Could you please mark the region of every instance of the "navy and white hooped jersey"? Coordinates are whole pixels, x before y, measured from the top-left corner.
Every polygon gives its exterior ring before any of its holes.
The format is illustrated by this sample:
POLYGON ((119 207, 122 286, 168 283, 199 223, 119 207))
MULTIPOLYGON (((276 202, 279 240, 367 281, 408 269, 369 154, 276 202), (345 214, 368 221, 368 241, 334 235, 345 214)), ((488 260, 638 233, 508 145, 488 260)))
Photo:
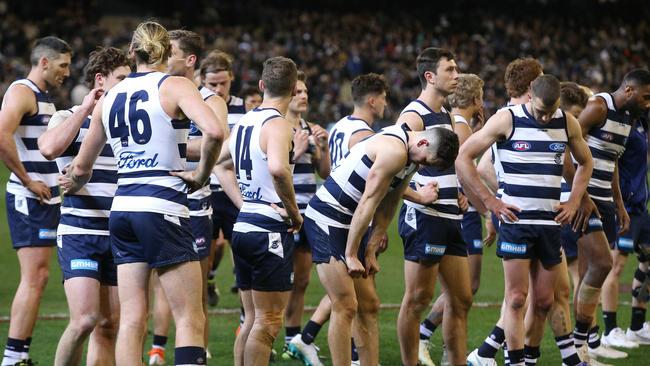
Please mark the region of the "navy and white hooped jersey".
MULTIPOLYGON (((60 221, 57 231, 58 235, 80 234, 87 235, 109 235, 108 221, 112 203, 117 187, 117 167, 111 146, 107 142, 102 149, 92 168, 92 175, 90 181, 74 194, 68 194, 62 203, 60 221)), ((74 140, 56 161, 58 168, 62 171, 78 154, 83 140, 87 134, 90 126, 91 117, 89 116, 83 122, 74 140)), ((54 128, 75 112, 78 105, 69 110, 59 111, 51 118, 48 128, 54 128)))
MULTIPOLYGON (((296 159, 294 168, 293 180, 296 197, 296 199, 300 212, 303 213, 312 197, 313 197, 317 190, 315 168, 312 160, 313 156, 309 149, 296 159)), ((306 121, 301 118, 300 121, 300 126, 301 130, 307 132, 311 138, 313 138, 311 129, 306 121)))
POLYGON ((169 75, 159 72, 132 73, 105 94, 102 113, 102 119, 107 137, 117 161, 118 175, 118 185, 111 211, 151 212, 174 216, 189 217, 187 194, 187 186, 181 178, 173 176, 169 172, 185 170, 187 141, 190 123, 188 119, 176 120, 166 114, 159 101, 159 87, 169 75))
MULTIPOLYGON (((23 116, 13 136, 18 156, 30 178, 44 183, 50 188, 51 199, 43 202, 50 205, 59 204, 61 201, 57 179, 59 172, 55 161, 48 161, 39 151, 37 140, 46 130, 50 118, 57 111, 50 99, 47 91, 41 91, 35 83, 28 79, 20 79, 12 83, 8 89, 16 85, 23 85, 29 87, 34 93, 37 105, 37 112, 30 116, 23 116)), ((35 194, 26 188, 14 173, 11 173, 7 186, 7 193, 33 198, 38 198, 35 194)))
POLYGON ((362 131, 367 131, 374 132, 367 122, 358 118, 350 116, 346 116, 337 122, 329 131, 329 142, 328 140, 331 162, 331 171, 335 170, 349 153, 350 149, 349 143, 352 136, 356 133, 362 131))
POLYGON ((229 143, 229 147, 233 160, 235 172, 243 198, 243 203, 233 229, 237 232, 285 232, 289 228, 280 215, 269 205, 274 204, 283 206, 274 186, 273 180, 268 167, 267 155, 262 150, 260 144, 261 129, 266 122, 272 119, 282 117, 281 113, 273 108, 256 108, 244 115, 233 129, 229 143))
POLYGON ((515 224, 550 225, 560 225, 554 221, 554 207, 560 203, 561 184, 564 155, 568 141, 568 134, 565 113, 559 109, 554 113, 551 120, 544 125, 535 120, 523 104, 509 108, 513 118, 511 135, 505 140, 497 143, 497 154, 503 169, 502 183, 503 189, 501 201, 518 207, 523 211, 514 213, 520 218, 515 224))
MULTIPOLYGON (((210 198, 211 194, 210 186, 209 185, 189 194, 188 195, 188 199, 190 215, 195 217, 202 216, 208 216, 212 214, 212 210, 210 198)), ((202 137, 202 132, 194 122, 190 120, 190 124, 188 136, 188 140, 190 140, 202 137)), ((216 94, 204 86, 200 86, 199 89, 204 101, 216 94)), ((198 161, 190 161, 188 160, 186 164, 186 171, 192 171, 196 169, 198 165, 198 161)))
MULTIPOLYGON (((354 213, 365 190, 367 177, 374 162, 366 153, 366 146, 374 142, 377 136, 393 136, 407 145, 409 137, 405 129, 400 126, 390 126, 381 130, 376 134, 360 142, 354 146, 338 168, 332 172, 309 203, 305 215, 321 225, 343 228, 349 228, 354 213)), ((397 187, 403 180, 408 178, 418 167, 416 163, 408 162, 404 168, 394 177, 390 185, 391 190, 397 187)))
MULTIPOLYGON (((449 168, 443 171, 432 167, 422 167, 413 177, 411 181, 411 188, 415 189, 416 184, 425 185, 432 181, 437 181, 439 190, 438 198, 433 204, 427 205, 421 205, 404 199, 404 204, 428 215, 450 219, 458 220, 463 219, 458 205, 458 183, 454 163, 449 168)), ((418 99, 408 104, 401 113, 413 112, 417 114, 422 118, 424 129, 439 128, 444 128, 454 131, 451 118, 448 112, 443 107, 440 112, 435 112, 418 99)))
MULTIPOLYGON (((231 95, 227 103, 227 109, 228 113, 227 117, 228 121, 227 121, 230 131, 240 119, 246 114, 245 105, 243 99, 236 96, 231 95)), ((217 177, 213 172, 210 177, 210 187, 211 191, 216 192, 222 191, 222 190, 217 177)))
POLYGON ((589 146, 593 158, 594 164, 593 173, 588 185, 587 191, 591 198, 606 201, 613 201, 612 188, 612 182, 616 161, 623 153, 625 149, 625 144, 630 133, 632 121, 628 111, 623 112, 616 109, 612 96, 607 93, 598 93, 593 97, 599 97, 605 100, 607 105, 607 116, 600 127, 596 127, 589 130, 585 140, 589 146))

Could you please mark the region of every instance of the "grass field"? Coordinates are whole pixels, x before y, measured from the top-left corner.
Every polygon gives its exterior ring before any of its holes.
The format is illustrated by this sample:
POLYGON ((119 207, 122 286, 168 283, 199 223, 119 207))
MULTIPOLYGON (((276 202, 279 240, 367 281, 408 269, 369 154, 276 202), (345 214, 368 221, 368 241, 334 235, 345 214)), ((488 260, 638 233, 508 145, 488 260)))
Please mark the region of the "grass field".
MULTIPOLYGON (((393 224, 391 231, 389 250, 380 257, 381 272, 377 275, 377 286, 382 303, 387 305, 380 313, 380 360, 383 366, 401 365, 396 333, 397 308, 389 305, 400 303, 404 288, 403 276, 402 246, 393 224)), ((19 279, 19 268, 15 252, 11 247, 5 215, 4 198, 4 183, 7 179, 6 172, 3 168, 0 177, 2 194, 0 212, 0 237, 2 241, 0 248, 0 278, 4 279, 0 284, 0 315, 4 320, 0 322, 0 333, 3 337, 7 334, 10 305, 19 279)), ((234 331, 238 324, 238 313, 234 311, 215 314, 210 317, 210 335, 209 348, 213 355, 212 364, 232 365, 232 347, 234 339, 234 331)), ((41 365, 52 365, 58 340, 67 323, 64 319, 51 320, 43 319, 36 324, 30 356, 41 365)), ((502 267, 493 247, 485 250, 481 287, 474 299, 476 304, 498 304, 502 301, 503 287, 502 267)), ((469 313, 469 329, 468 350, 478 347, 498 319, 499 308, 495 306, 475 306, 469 313)), ((52 255, 50 280, 43 298, 40 310, 41 317, 56 314, 66 314, 67 307, 55 252, 52 255)), ((233 281, 232 266, 228 254, 218 272, 218 284, 222 294, 219 309, 238 309, 238 299, 228 291, 233 281)), ((561 360, 550 331, 547 326, 539 365, 560 365, 561 360)), ((629 352, 630 358, 614 364, 619 365, 649 365, 650 346, 629 352)), ((314 270, 306 297, 306 305, 316 306, 324 292, 314 270)), ((624 330, 629 325, 630 305, 620 305, 618 316, 619 324, 624 330)), ((325 336, 328 328, 324 327, 316 341, 321 348, 321 354, 330 359, 325 336)), ((432 340, 436 346, 432 353, 434 360, 440 360, 442 338, 437 330, 432 340)), ((629 260, 623 276, 625 285, 631 280, 636 260, 629 260)), ((299 365, 298 361, 277 361, 275 365, 299 365)), ((274 347, 281 352, 283 331, 274 347)), ((621 301, 630 301, 629 291, 621 294, 621 301)), ((174 350, 172 340, 167 349, 174 350)), ((148 336, 147 349, 152 340, 148 336)), ((305 320, 310 316, 307 311, 305 320)))

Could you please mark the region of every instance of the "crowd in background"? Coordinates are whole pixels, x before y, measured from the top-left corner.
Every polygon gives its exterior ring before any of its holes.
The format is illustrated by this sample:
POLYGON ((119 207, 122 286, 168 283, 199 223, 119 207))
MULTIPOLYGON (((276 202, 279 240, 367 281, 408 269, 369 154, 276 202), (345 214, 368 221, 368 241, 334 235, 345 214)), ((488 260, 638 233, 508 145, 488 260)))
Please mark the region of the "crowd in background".
MULTIPOLYGON (((422 17, 415 9, 401 13, 354 12, 343 15, 333 11, 297 10, 267 7, 246 13, 236 20, 226 19, 217 9, 206 7, 194 24, 184 24, 182 14, 159 18, 169 29, 181 27, 196 31, 205 38, 207 51, 217 48, 234 55, 234 93, 257 84, 263 60, 271 56, 282 55, 292 58, 307 75, 310 98, 309 120, 328 125, 351 111, 350 81, 359 74, 373 72, 384 74, 390 86, 389 105, 384 122, 394 120, 399 110, 419 93, 420 88, 415 69, 415 57, 422 48, 429 46, 445 47, 454 51, 461 71, 476 73, 485 81, 485 107, 488 115, 504 104, 507 98, 503 84, 503 75, 506 64, 517 57, 531 56, 541 60, 545 73, 551 73, 563 80, 575 81, 596 90, 614 90, 624 74, 635 67, 645 67, 650 57, 650 20, 648 7, 639 7, 632 21, 626 16, 600 16, 586 13, 582 17, 558 14, 548 11, 485 12, 477 9, 422 17)), ((0 86, 0 99, 12 80, 25 76, 29 70, 28 53, 33 40, 44 35, 54 34, 68 41, 74 51, 71 76, 55 96, 57 108, 72 106, 76 97, 74 89, 81 81, 88 54, 98 45, 127 47, 134 25, 148 14, 109 16, 96 11, 96 2, 66 2, 60 7, 30 8, 28 17, 24 10, 12 12, 12 4, 0 0, 0 86)))

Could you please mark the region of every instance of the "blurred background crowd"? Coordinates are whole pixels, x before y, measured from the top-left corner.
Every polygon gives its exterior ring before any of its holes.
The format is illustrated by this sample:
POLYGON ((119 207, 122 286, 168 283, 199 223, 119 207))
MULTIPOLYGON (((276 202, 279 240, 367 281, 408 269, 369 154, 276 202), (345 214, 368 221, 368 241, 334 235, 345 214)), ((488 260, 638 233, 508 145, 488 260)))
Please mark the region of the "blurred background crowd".
POLYGON ((47 35, 57 35, 70 43, 74 51, 71 75, 62 88, 54 93, 57 107, 64 108, 79 102, 84 90, 80 85, 87 56, 97 45, 127 47, 133 29, 142 19, 155 18, 170 29, 183 28, 195 31, 204 37, 207 51, 220 49, 234 56, 235 79, 232 94, 257 83, 264 59, 277 55, 290 56, 307 75, 310 101, 308 120, 328 125, 351 111, 350 81, 359 74, 373 72, 384 74, 390 86, 389 106, 383 122, 388 124, 405 105, 419 93, 420 88, 415 69, 415 57, 422 48, 429 46, 447 47, 454 52, 461 71, 475 73, 485 80, 485 105, 488 116, 507 101, 503 80, 504 66, 517 57, 530 56, 538 58, 547 73, 588 86, 595 91, 614 90, 626 72, 636 67, 646 67, 650 56, 650 7, 642 1, 608 0, 530 0, 490 2, 463 1, 452 4, 414 5, 410 3, 379 0, 374 2, 314 1, 298 10, 297 1, 210 1, 206 0, 173 2, 169 1, 109 1, 66 1, 0 0, 0 100, 11 81, 26 75, 29 70, 29 50, 34 39, 47 35))

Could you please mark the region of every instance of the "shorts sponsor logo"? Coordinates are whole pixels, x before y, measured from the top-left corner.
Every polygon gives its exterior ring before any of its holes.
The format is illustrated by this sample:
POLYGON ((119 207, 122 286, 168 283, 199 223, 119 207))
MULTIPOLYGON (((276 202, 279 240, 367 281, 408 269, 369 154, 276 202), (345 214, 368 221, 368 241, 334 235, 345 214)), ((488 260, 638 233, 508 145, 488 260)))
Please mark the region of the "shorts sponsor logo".
POLYGON ((502 252, 514 254, 526 254, 527 248, 526 244, 520 244, 505 242, 501 242, 499 245, 500 251, 502 252))
POLYGON ((588 222, 588 226, 592 228, 597 228, 602 227, 602 221, 598 218, 590 218, 588 222))
POLYGON ((425 244, 425 254, 432 255, 440 256, 444 255, 446 250, 446 246, 442 245, 425 244))
POLYGON ((632 249, 634 246, 633 240, 630 238, 620 237, 618 240, 618 247, 628 249, 632 249))
POLYGON ((476 249, 481 249, 483 247, 482 244, 482 240, 478 239, 474 239, 473 242, 473 247, 476 249))
POLYGON ((52 240, 56 239, 57 235, 57 231, 54 229, 39 229, 39 239, 46 240, 52 240))
POLYGON ((560 152, 564 152, 566 147, 567 146, 563 143, 553 143, 549 145, 549 148, 553 151, 560 152))
POLYGON ((531 144, 525 141, 514 141, 512 145, 513 149, 517 151, 526 151, 531 149, 531 144))
POLYGON ((73 259, 70 263, 71 270, 85 270, 98 271, 98 264, 96 261, 88 259, 73 259))
POLYGON ((198 237, 195 239, 195 243, 197 247, 202 248, 206 246, 206 241, 205 237, 198 237))

